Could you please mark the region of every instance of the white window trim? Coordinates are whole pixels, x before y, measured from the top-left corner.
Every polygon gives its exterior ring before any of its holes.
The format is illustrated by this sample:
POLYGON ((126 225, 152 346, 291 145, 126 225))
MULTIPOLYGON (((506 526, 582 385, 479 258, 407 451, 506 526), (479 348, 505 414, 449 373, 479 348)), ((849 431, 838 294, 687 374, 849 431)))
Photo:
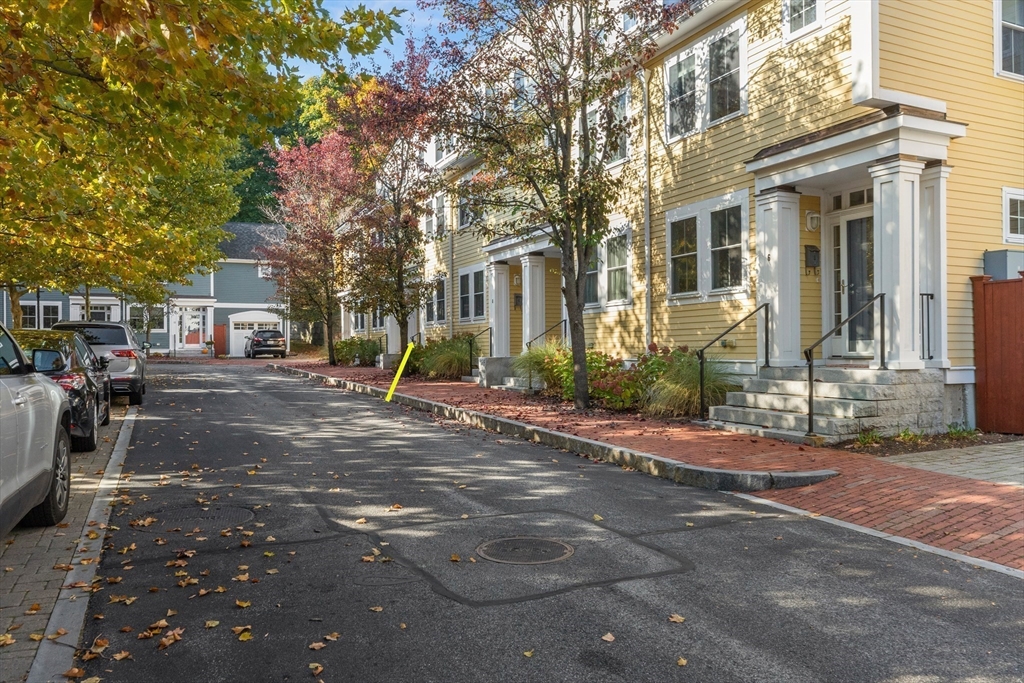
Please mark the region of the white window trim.
POLYGON ((633 232, 629 223, 624 222, 618 225, 614 224, 609 233, 599 246, 597 251, 598 263, 597 273, 598 283, 598 301, 584 306, 584 314, 599 313, 631 309, 634 303, 633 294, 633 279, 632 275, 634 263, 633 248, 633 232), (625 269, 627 276, 628 294, 626 299, 608 301, 607 241, 623 236, 626 238, 627 248, 625 269))
POLYGON ((750 232, 749 200, 747 188, 671 210, 665 213, 666 297, 668 305, 677 305, 730 300, 745 300, 749 298, 750 270, 749 236, 750 232), (741 209, 741 240, 742 284, 736 287, 717 289, 711 289, 712 268, 711 257, 711 228, 710 213, 738 205, 741 209), (694 216, 697 217, 697 244, 698 288, 696 292, 672 294, 671 245, 670 223, 694 216))
POLYGON ((1001 0, 992 0, 993 4, 993 16, 994 22, 993 35, 994 55, 993 59, 994 71, 995 76, 1019 82, 1024 82, 1024 75, 1020 75, 1015 73, 1003 70, 1002 65, 1002 4, 1001 0))
POLYGON ((366 332, 366 313, 352 313, 352 330, 358 332, 366 332))
POLYGON ((782 0, 781 7, 781 15, 783 38, 783 44, 787 44, 798 40, 822 27, 825 8, 824 0, 815 0, 815 21, 794 32, 790 32, 790 18, 789 13, 792 0, 782 0))
POLYGON ((387 317, 382 314, 379 309, 370 312, 370 329, 373 331, 381 331, 385 330, 386 326, 387 317), (376 317, 380 323, 379 325, 374 325, 374 317, 376 317))
POLYGON ((435 282, 431 299, 434 306, 434 320, 429 322, 426 318, 426 308, 424 305, 424 325, 433 328, 448 326, 448 317, 451 312, 448 302, 450 289, 447 276, 436 280, 444 282, 445 290, 445 296, 443 302, 445 306, 445 311, 446 315, 444 319, 438 319, 437 314, 437 309, 436 282, 435 282))
MULTIPOLYGON (((151 333, 168 332, 167 328, 169 313, 166 306, 159 305, 161 306, 152 306, 152 308, 162 308, 164 312, 163 324, 160 328, 155 327, 150 330, 151 333)), ((131 308, 144 308, 144 306, 137 304, 129 304, 127 314, 128 319, 124 321, 130 325, 131 317, 131 308)))
MULTIPOLYGON (((605 165, 607 169, 616 168, 627 163, 629 161, 632 151, 632 138, 631 131, 627 130, 626 136, 626 147, 624 155, 620 158, 609 162, 605 165)), ((631 92, 628 85, 621 90, 615 97, 625 95, 625 109, 624 116, 631 121, 631 92)))
POLYGON ((745 14, 732 22, 704 36, 698 41, 690 44, 667 58, 662 66, 664 106, 663 111, 664 123, 663 127, 666 143, 671 144, 696 133, 704 131, 744 115, 748 114, 748 99, 747 18, 745 14), (739 42, 740 106, 739 110, 716 120, 710 120, 710 101, 708 96, 710 75, 708 59, 710 43, 735 30, 739 30, 739 42), (674 136, 670 136, 668 107, 669 99, 669 83, 668 76, 670 67, 691 54, 695 54, 696 90, 695 106, 698 114, 696 118, 697 126, 693 129, 674 136))
POLYGON ((256 268, 257 270, 257 276, 262 279, 270 279, 272 276, 272 266, 268 264, 257 264, 256 268))
POLYGON ((1001 207, 1003 230, 1003 237, 1004 243, 1017 245, 1024 244, 1024 235, 1012 235, 1010 232, 1010 218, 1009 205, 1010 199, 1017 199, 1024 200, 1024 189, 1020 188, 1002 187, 1002 203, 1001 207))
POLYGON ((484 263, 479 263, 466 267, 460 268, 458 272, 458 280, 460 284, 459 297, 453 300, 459 305, 458 318, 455 319, 461 322, 478 322, 486 320, 488 313, 487 308, 486 275, 484 263), (484 296, 484 311, 482 316, 473 316, 474 296, 479 293, 475 289, 473 272, 484 272, 484 282, 482 292, 484 296), (470 290, 470 317, 466 318, 461 316, 461 299, 463 294, 461 286, 461 277, 465 274, 469 274, 470 290))
MULTIPOLYGON (((20 306, 25 307, 31 307, 36 308, 36 327, 31 329, 46 329, 41 327, 42 321, 42 311, 36 306, 37 300, 33 298, 29 300, 24 299, 20 302, 20 306)), ((64 320, 63 315, 63 309, 62 302, 43 299, 39 299, 38 303, 40 307, 55 306, 58 308, 58 321, 64 320)))

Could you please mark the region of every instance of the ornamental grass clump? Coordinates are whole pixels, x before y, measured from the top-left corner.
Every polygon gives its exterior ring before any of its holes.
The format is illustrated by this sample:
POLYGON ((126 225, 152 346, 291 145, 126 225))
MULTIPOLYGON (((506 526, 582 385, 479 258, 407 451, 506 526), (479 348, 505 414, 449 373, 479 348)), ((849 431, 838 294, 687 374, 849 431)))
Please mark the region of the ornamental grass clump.
POLYGON ((545 392, 559 395, 563 395, 563 386, 562 373, 558 368, 568 360, 571 379, 571 353, 560 341, 548 341, 543 344, 534 344, 520 355, 513 360, 512 365, 513 372, 519 377, 524 378, 540 379, 545 387, 545 392))
MULTIPOLYGON (((649 397, 644 408, 645 413, 654 417, 698 417, 700 410, 700 364, 696 354, 682 348, 671 352, 668 356, 666 366, 661 374, 651 387, 649 397)), ((727 392, 739 389, 736 376, 725 369, 719 357, 707 356, 705 364, 705 395, 707 406, 724 404, 727 392)))
MULTIPOLYGON (((420 373, 431 379, 458 379, 471 373, 470 346, 471 335, 462 335, 449 339, 432 340, 424 347, 419 365, 420 373)), ((476 354, 477 349, 475 347, 472 353, 476 354)))

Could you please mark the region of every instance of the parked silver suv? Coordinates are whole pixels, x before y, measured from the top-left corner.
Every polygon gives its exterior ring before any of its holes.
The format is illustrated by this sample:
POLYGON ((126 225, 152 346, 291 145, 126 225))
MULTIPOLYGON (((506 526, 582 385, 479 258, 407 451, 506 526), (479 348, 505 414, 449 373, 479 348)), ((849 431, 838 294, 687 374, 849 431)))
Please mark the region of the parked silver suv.
POLYGON ((132 330, 127 324, 118 322, 67 321, 54 324, 52 330, 70 330, 81 333, 97 356, 109 358, 108 372, 110 376, 111 388, 115 394, 128 394, 130 405, 141 405, 146 388, 146 352, 150 347, 150 343, 140 343, 132 330))
POLYGON ((70 405, 64 390, 52 380, 36 371, 7 330, 0 324, 0 536, 4 536, 23 518, 32 525, 52 525, 61 521, 67 513, 70 490, 70 445, 69 430, 71 418, 70 405))

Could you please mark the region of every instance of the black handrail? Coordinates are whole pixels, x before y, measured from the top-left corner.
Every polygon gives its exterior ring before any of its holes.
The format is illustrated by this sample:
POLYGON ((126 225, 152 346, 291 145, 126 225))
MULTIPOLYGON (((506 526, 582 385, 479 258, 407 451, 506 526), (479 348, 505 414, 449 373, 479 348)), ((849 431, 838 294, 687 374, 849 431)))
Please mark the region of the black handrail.
MULTIPOLYGON (((492 327, 489 327, 484 330, 469 338, 468 342, 469 348, 469 365, 472 370, 473 364, 473 349, 477 338, 485 334, 488 334, 488 356, 493 355, 493 340, 492 327)), ((477 355, 479 359, 479 354, 477 354, 477 355)))
POLYGON ((553 325, 527 342, 526 345, 527 349, 531 348, 532 344, 539 339, 544 338, 549 332, 557 327, 562 327, 562 340, 564 341, 567 337, 565 326, 566 326, 567 320, 563 319, 553 325))
POLYGON ((415 344, 422 345, 423 333, 424 332, 420 331, 415 334, 411 337, 409 341, 415 344), (417 343, 417 338, 419 340, 417 343))
POLYGON ((921 303, 921 327, 922 347, 921 356, 922 360, 933 360, 934 357, 931 348, 931 303, 934 299, 934 294, 930 293, 920 293, 921 303))
POLYGON ((381 356, 385 355, 388 347, 388 334, 385 332, 382 336, 377 338, 376 340, 378 344, 379 355, 381 356), (384 341, 383 345, 381 345, 382 338, 384 341))
MULTIPOLYGON (((563 344, 567 337, 566 331, 567 321, 566 319, 562 319, 557 323, 527 342, 526 345, 527 351, 531 348, 533 343, 539 339, 546 338, 546 336, 549 332, 557 327, 561 328, 563 344)), ((528 385, 527 390, 530 391, 533 389, 532 378, 532 367, 528 371, 528 385)))
POLYGON ((705 351, 749 318, 755 315, 764 308, 765 314, 765 362, 763 367, 770 367, 770 301, 762 304, 746 315, 696 352, 699 363, 700 401, 700 419, 705 421, 707 412, 705 389, 705 351))
POLYGON ((874 304, 876 300, 880 300, 880 343, 879 350, 881 363, 879 368, 887 369, 885 346, 885 292, 874 296, 857 310, 839 323, 813 344, 802 351, 808 365, 808 427, 807 436, 815 436, 814 429, 814 385, 813 356, 814 350, 855 317, 874 304))

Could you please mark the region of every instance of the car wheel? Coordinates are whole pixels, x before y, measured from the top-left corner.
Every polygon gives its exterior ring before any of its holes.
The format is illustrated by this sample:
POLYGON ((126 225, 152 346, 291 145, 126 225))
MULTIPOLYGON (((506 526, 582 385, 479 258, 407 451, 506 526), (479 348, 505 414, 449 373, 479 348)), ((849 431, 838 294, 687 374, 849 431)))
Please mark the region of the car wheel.
POLYGON ((34 526, 51 526, 61 522, 67 513, 70 490, 70 440, 67 432, 63 426, 58 426, 54 450, 54 461, 53 474, 47 496, 44 501, 28 512, 24 519, 24 523, 34 526))
POLYGON ((90 452, 95 451, 98 445, 98 428, 99 424, 98 415, 98 404, 94 399, 94 403, 91 418, 91 428, 89 434, 83 437, 72 437, 72 446, 75 451, 84 452, 90 452))
POLYGON ((108 385, 105 392, 106 397, 104 417, 101 423, 101 426, 109 425, 111 419, 112 399, 110 387, 108 385))
POLYGON ((131 391, 129 394, 129 405, 141 405, 143 401, 143 393, 141 389, 137 391, 131 391))

